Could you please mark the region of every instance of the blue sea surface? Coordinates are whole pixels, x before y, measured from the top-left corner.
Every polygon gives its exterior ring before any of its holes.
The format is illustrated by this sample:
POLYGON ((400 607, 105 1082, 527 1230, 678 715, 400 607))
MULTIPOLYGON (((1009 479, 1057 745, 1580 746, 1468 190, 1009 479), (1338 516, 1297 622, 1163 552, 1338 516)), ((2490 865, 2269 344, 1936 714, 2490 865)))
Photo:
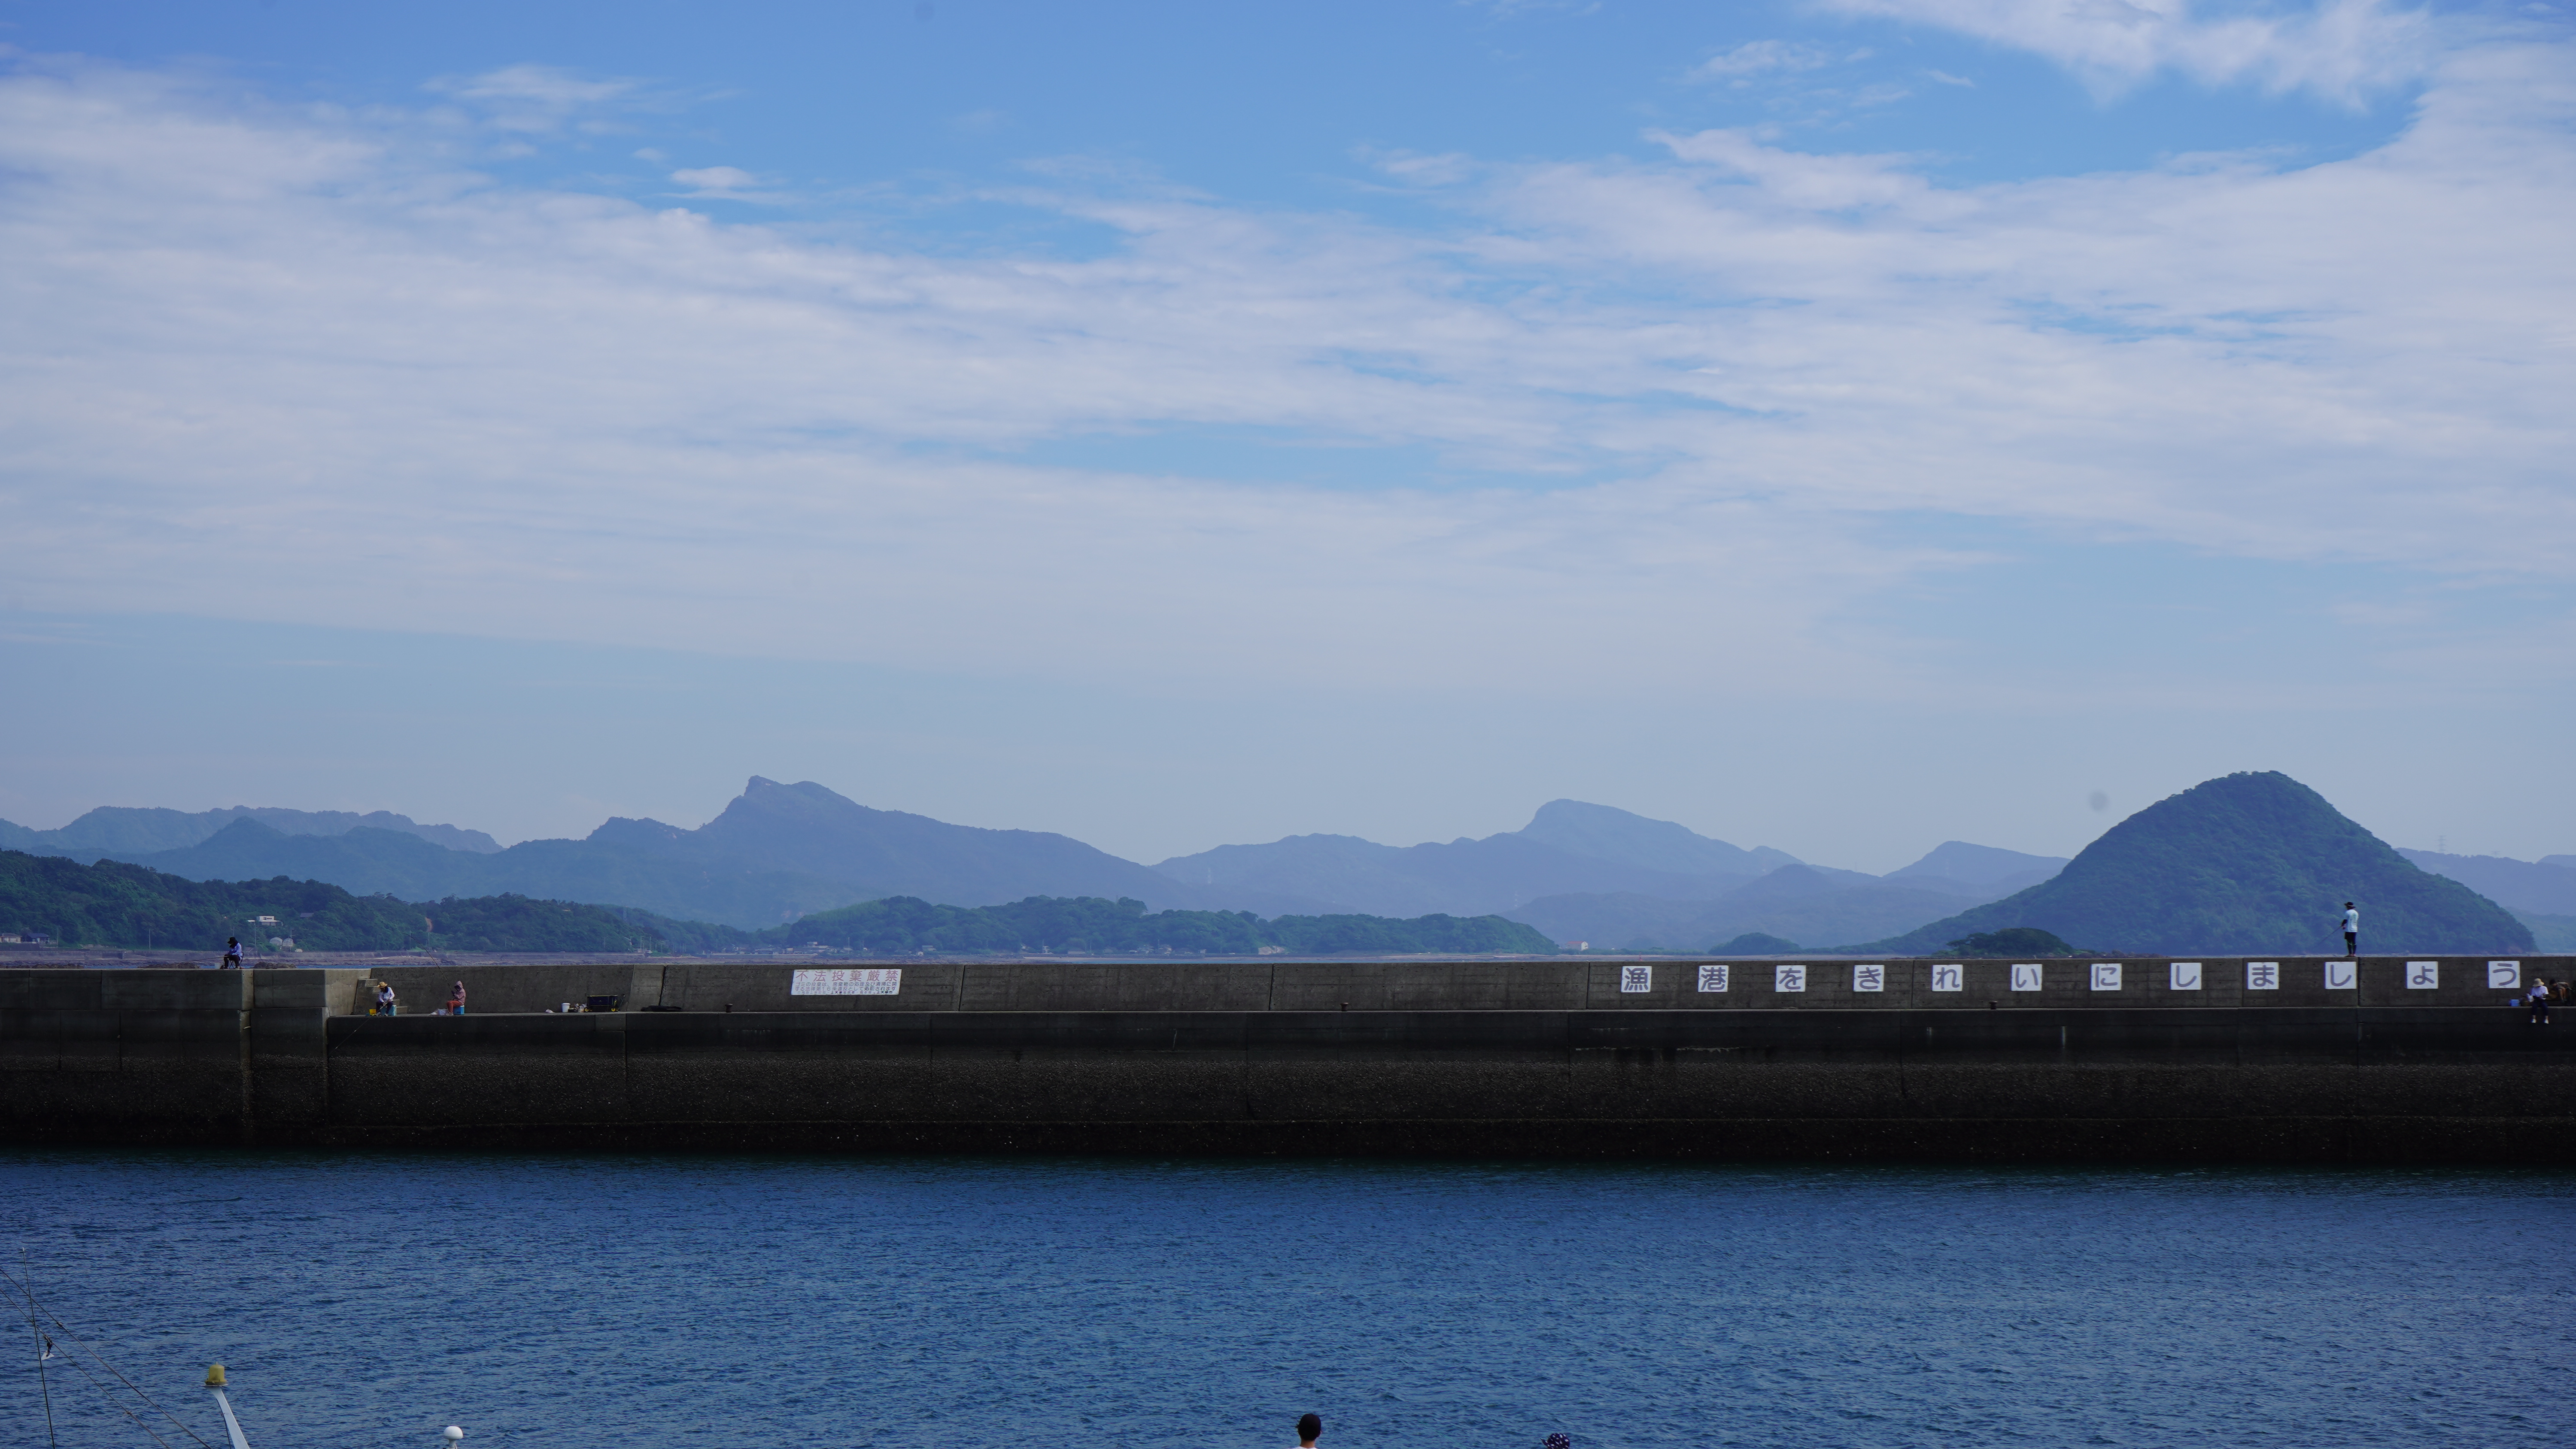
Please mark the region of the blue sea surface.
MULTIPOLYGON (((2576 1177, 2561 1173, 2028 1170, 1023 1159, 878 1159, 0 1151, 0 1254, 31 1269, 38 1301, 184 1425, 151 1419, 165 1445, 223 1444, 203 1365, 223 1361, 253 1449, 428 1445, 452 1422, 472 1446, 1289 1445, 1298 1413, 1323 1415, 1325 1449, 1391 1445, 1528 1446, 1560 1430, 1580 1449, 1620 1446, 2554 1445, 2576 1442, 2576 1307, 2565 1250, 2576 1227, 2576 1177)), ((43 1366, 56 1442, 68 1449, 151 1444, 99 1389, 114 1380, 70 1354, 43 1366)), ((37 1370, 23 1321, 0 1345, 0 1445, 46 1444, 37 1370)))

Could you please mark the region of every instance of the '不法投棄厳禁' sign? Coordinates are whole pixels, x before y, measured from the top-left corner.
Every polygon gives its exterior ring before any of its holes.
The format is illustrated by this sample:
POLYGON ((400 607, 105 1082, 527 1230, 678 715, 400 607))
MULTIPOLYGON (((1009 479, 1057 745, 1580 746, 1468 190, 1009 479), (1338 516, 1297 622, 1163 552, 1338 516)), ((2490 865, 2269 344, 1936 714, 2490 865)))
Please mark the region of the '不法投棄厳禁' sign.
POLYGON ((794 970, 790 995, 899 995, 901 968, 822 968, 794 970))

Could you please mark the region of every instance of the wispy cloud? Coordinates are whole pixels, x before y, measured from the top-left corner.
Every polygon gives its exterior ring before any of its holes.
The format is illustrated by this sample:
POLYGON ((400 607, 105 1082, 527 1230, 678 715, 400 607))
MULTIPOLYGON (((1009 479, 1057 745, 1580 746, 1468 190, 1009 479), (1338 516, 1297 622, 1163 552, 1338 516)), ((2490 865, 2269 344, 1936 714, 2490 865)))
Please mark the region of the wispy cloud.
POLYGON ((1772 39, 1745 42, 1711 57, 1691 70, 1693 80, 1741 81, 1759 75, 1811 71, 1835 63, 1835 54, 1818 45, 1772 39))
POLYGON ((2430 9, 2392 5, 2383 0, 2326 0, 2306 6, 2267 6, 2256 11, 2194 4, 2194 0, 1818 0, 1824 10, 1937 26, 2042 56, 2077 73, 2100 90, 2115 91, 2168 72, 2209 84, 2245 84, 2276 92, 2300 91, 2346 105, 2425 76, 2450 47, 2437 43, 2442 29, 2476 25, 2473 16, 2440 21, 2430 9))
POLYGON ((427 82, 424 89, 476 108, 494 128, 522 133, 551 133, 643 100, 646 89, 634 80, 590 77, 559 68, 533 64, 517 64, 474 75, 442 77, 427 82))
POLYGON ((745 202, 776 203, 786 200, 785 195, 756 174, 732 166, 714 166, 699 168, 682 168, 669 174, 673 182, 691 189, 684 193, 688 198, 745 202))
MULTIPOLYGON (((1905 156, 1805 153, 1743 130, 1668 134, 1655 160, 1439 164, 1465 219, 1439 232, 1261 210, 1060 167, 1012 201, 1103 225, 1117 241, 1086 260, 832 244, 668 207, 463 178, 395 123, 276 111, 113 68, 23 69, 0 81, 0 496, 14 582, 60 607, 164 609, 975 669, 1112 674, 1182 657, 1263 685, 1470 682, 1562 667, 1632 692, 1724 676, 1819 693, 1903 692, 1934 667, 1866 600, 1979 560, 1908 520, 1990 520, 2264 560, 2369 559, 2455 577, 2558 577, 2576 539, 2567 475, 2576 351, 2550 345, 2576 307, 2576 151, 2564 54, 2524 45, 2452 57, 2398 141, 2359 158, 2291 168, 2266 157, 1974 188, 1934 185, 1905 156), (1324 489, 1245 484, 1223 470, 1036 466, 1022 445, 1171 429, 1243 430, 1424 461, 1417 485, 1324 489), (1434 487, 1444 467, 1481 470, 1486 486, 1434 487), (209 560, 292 562, 235 569, 210 593, 209 560)), ((680 185, 737 195, 760 177, 716 166, 678 171, 680 185)))

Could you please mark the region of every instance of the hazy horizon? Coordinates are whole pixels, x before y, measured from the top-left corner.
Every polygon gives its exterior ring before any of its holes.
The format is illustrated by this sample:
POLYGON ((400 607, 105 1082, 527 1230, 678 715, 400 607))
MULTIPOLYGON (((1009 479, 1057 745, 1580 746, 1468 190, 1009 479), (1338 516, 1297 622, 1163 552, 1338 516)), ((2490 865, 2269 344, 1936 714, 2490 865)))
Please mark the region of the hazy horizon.
POLYGON ((1179 4, 456 5, 423 12, 142 3, 14 6, 0 51, 1 674, 10 692, 0 818, 50 829, 97 805, 390 810, 516 840, 581 835, 612 815, 701 824, 757 774, 959 824, 1060 832, 1136 862, 1314 832, 1403 844, 1516 831, 1545 800, 1586 800, 1874 874, 1951 839, 2067 857, 2126 815, 2215 775, 2281 770, 2393 845, 2527 859, 2574 851, 2576 457, 2576 20, 2551 6, 1852 0, 1700 7, 1531 0, 1225 10, 1179 4))

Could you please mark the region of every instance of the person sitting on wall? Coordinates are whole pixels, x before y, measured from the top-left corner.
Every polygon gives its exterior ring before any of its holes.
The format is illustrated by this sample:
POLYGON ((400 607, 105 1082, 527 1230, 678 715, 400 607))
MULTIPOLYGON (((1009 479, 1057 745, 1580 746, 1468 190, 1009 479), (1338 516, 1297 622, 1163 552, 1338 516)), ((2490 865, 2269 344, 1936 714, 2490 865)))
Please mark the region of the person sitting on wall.
POLYGON ((389 1017, 396 1015, 396 993, 390 981, 379 981, 376 996, 377 1014, 389 1017))
POLYGON ((2548 985, 2545 981, 2535 981, 2526 996, 2531 1024, 2548 1025, 2550 1018, 2550 999, 2548 985))
POLYGON ((221 969, 239 969, 244 965, 241 945, 237 937, 228 937, 221 969))
POLYGON ((456 980, 446 1006, 446 1014, 453 1016, 465 1015, 466 987, 462 980, 456 980))

